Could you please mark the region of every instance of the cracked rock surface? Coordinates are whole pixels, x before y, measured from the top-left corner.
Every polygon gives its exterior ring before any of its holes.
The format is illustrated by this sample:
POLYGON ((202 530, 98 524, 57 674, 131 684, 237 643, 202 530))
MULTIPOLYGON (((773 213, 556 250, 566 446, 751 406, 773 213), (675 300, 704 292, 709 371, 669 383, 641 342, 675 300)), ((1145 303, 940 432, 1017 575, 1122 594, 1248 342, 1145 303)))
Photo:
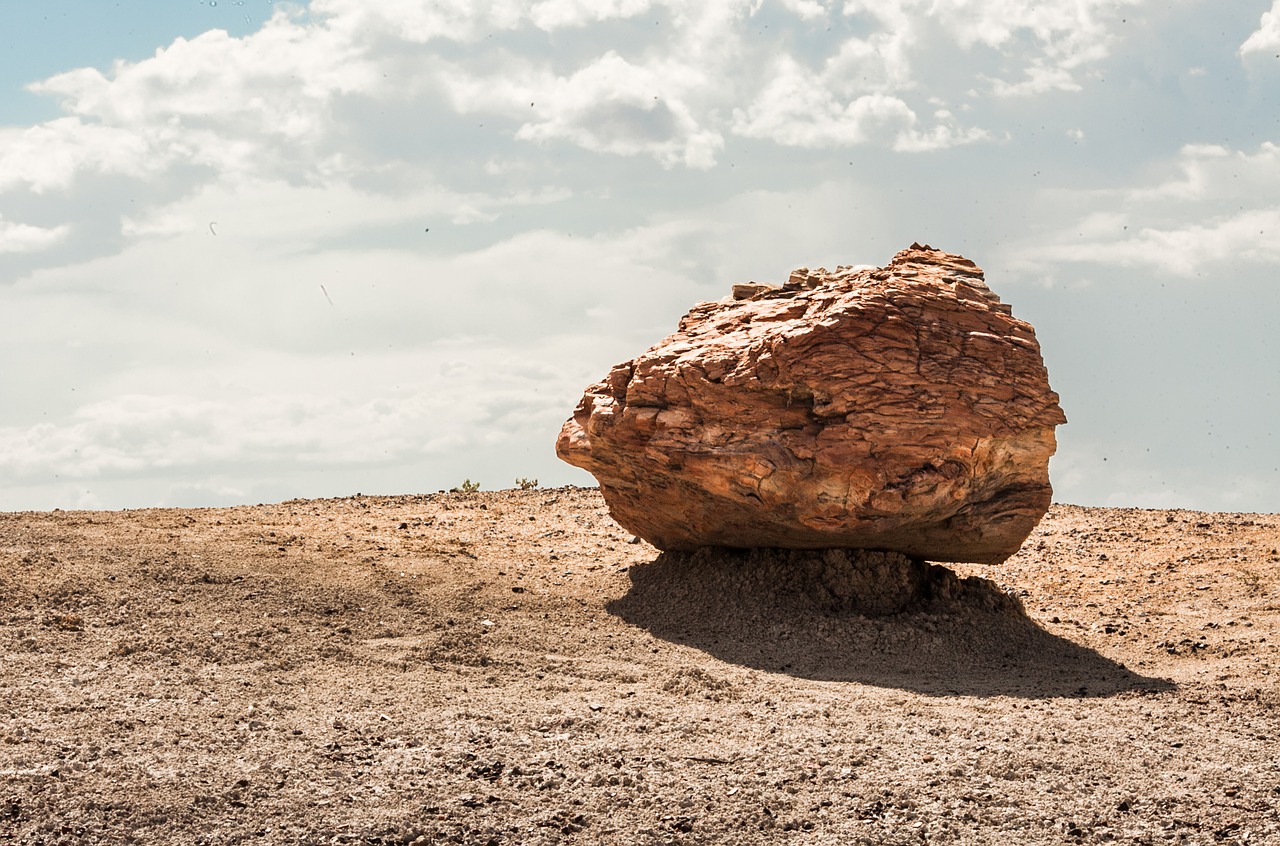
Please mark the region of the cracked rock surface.
POLYGON ((1047 464, 1056 447, 1054 428, 1066 420, 1049 382, 1033 328, 986 286, 982 269, 966 258, 914 244, 882 268, 797 269, 785 285, 740 284, 723 300, 696 305, 681 321, 678 331, 589 388, 556 442, 559 457, 594 474, 617 522, 664 550, 688 551, 701 547, 846 548, 879 549, 936 561, 996 563, 1015 553, 1051 503, 1047 464))

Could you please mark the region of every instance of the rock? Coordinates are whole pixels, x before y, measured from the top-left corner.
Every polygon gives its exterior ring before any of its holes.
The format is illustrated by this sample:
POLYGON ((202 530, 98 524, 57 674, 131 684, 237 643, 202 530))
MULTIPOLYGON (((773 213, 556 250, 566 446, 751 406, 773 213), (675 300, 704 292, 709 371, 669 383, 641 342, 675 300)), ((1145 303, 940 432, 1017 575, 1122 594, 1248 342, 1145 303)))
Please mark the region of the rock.
POLYGON ((706 547, 849 548, 887 550, 918 559, 996 563, 1015 553, 1052 501, 1046 465, 1056 446, 1054 427, 1066 421, 1047 377, 1036 336, 985 284, 981 268, 962 257, 914 244, 884 268, 798 269, 783 286, 738 285, 730 297, 694 306, 673 334, 589 388, 556 442, 559 457, 594 474, 615 521, 664 551, 706 547))

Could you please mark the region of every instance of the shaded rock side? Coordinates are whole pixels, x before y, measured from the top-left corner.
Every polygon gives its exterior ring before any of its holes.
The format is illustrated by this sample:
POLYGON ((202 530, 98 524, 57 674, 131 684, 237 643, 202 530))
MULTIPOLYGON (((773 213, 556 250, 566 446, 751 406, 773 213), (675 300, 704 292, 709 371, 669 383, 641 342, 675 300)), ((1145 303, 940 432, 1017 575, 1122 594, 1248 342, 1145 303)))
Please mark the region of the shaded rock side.
POLYGON ((966 258, 914 244, 884 268, 797 269, 783 286, 742 284, 723 300, 698 304, 681 320, 678 331, 589 388, 556 442, 559 457, 594 474, 613 516, 621 525, 664 550, 692 550, 703 546, 879 549, 928 560, 997 563, 1015 552, 1051 504, 1047 464, 1056 447, 1054 427, 1066 421, 1047 376, 1034 331, 986 286, 982 270, 966 258))

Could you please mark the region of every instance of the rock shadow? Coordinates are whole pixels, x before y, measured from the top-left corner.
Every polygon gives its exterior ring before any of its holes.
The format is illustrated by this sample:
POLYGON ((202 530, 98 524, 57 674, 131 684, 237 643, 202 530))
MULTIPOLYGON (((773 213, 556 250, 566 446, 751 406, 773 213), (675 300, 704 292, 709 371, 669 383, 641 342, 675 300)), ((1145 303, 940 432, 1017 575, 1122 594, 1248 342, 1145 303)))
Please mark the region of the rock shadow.
POLYGON ((1012 696, 1036 698, 1109 696, 1128 691, 1161 691, 1175 688, 1168 680, 1144 677, 1093 650, 1043 630, 1027 616, 1020 602, 985 578, 960 578, 947 568, 888 553, 847 550, 749 550, 705 549, 692 553, 661 553, 654 561, 630 568, 630 592, 608 604, 608 612, 665 640, 694 647, 726 662, 812 680, 855 682, 933 695, 1012 696))

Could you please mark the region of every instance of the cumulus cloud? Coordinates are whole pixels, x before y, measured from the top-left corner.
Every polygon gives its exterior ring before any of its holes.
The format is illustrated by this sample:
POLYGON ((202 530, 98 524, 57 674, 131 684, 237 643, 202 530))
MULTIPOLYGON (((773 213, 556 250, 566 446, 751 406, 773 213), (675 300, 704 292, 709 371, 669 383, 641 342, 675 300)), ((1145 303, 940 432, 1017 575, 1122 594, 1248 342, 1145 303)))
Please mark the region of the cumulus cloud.
POLYGON ((1070 91, 1078 91, 1082 88, 1069 68, 1058 66, 1051 66, 1037 60, 1026 68, 1023 78, 1016 82, 1011 83, 999 78, 987 78, 992 94, 1000 98, 1008 98, 1035 95, 1055 90, 1070 91))
MULTIPOLYGON (((360 96, 384 100, 398 91, 443 90, 457 115, 491 112, 511 121, 515 139, 542 144, 564 143, 605 155, 651 156, 665 166, 712 167, 729 132, 801 146, 880 144, 902 150, 934 150, 990 137, 988 132, 947 121, 922 127, 914 92, 948 81, 948 74, 929 79, 929 56, 941 46, 999 51, 998 74, 985 75, 991 92, 1003 97, 1077 88, 1076 71, 1107 54, 1114 5, 1096 0, 1053 6, 1018 0, 876 3, 848 0, 842 12, 875 21, 873 31, 836 39, 829 55, 782 55, 768 74, 761 48, 744 37, 760 7, 741 0, 700 3, 683 0, 640 0, 468 3, 401 0, 372 4, 343 0, 315 0, 308 20, 280 8, 256 33, 236 39, 219 30, 175 42, 145 61, 69 71, 30 86, 32 91, 57 98, 70 116, 24 131, 0 152, 0 190, 19 185, 34 191, 66 190, 78 175, 94 172, 149 179, 178 166, 195 166, 216 175, 287 173, 299 181, 376 167, 335 151, 334 139, 346 133, 334 105, 360 96), (568 39, 607 19, 632 26, 629 50, 554 49, 546 35, 564 30, 568 39), (385 50, 387 39, 409 44, 476 43, 464 57, 385 50), (478 44, 494 33, 531 33, 533 47, 517 59, 504 44, 478 44)), ((816 0, 793 0, 782 7, 799 21, 811 21, 834 11, 816 0)))
POLYGON ((529 15, 534 25, 541 29, 550 31, 566 27, 578 27, 611 19, 630 18, 646 12, 656 5, 652 0, 542 0, 531 5, 529 15))
POLYGON ((946 111, 938 114, 944 122, 923 131, 917 128, 918 116, 900 97, 878 91, 859 95, 848 101, 841 100, 822 76, 809 72, 790 57, 784 57, 776 64, 773 80, 748 109, 734 111, 734 132, 747 137, 766 138, 785 145, 816 148, 876 144, 901 151, 917 152, 939 149, 983 139, 987 132, 976 128, 963 129, 956 126, 946 111))
MULTIPOLYGON (((931 151, 993 138, 989 128, 961 125, 951 104, 969 104, 988 94, 1004 99, 1032 97, 1054 91, 1079 91, 1081 72, 1106 58, 1116 38, 1117 4, 1100 0, 1051 5, 1024 0, 929 0, 905 0, 894 3, 845 0, 842 15, 859 22, 857 36, 843 38, 834 52, 822 58, 785 53, 773 61, 771 71, 748 104, 733 108, 733 132, 749 137, 769 139, 788 146, 822 147, 876 145, 902 151, 931 151), (921 126, 921 91, 929 91, 929 104, 942 106, 932 126, 921 126)), ((812 15, 827 11, 814 5, 812 15)))
MULTIPOLYGON (((440 40, 471 43, 493 35, 531 27, 546 32, 580 29, 600 22, 631 19, 654 12, 663 13, 678 23, 704 19, 707 12, 722 8, 745 9, 748 4, 743 0, 584 0, 501 0, 495 2, 477 3, 461 0, 426 3, 421 0, 391 0, 376 4, 363 3, 358 0, 312 0, 311 11, 328 17, 335 30, 348 33, 356 40, 379 34, 418 43, 440 40)), ((811 13, 812 0, 788 0, 787 5, 802 14, 811 13)))
POLYGON ((263 388, 192 392, 174 390, 112 396, 82 404, 54 422, 0 426, 0 471, 8 482, 0 492, 0 509, 32 505, 12 500, 16 488, 40 507, 67 506, 69 491, 94 491, 101 500, 118 503, 132 480, 150 480, 146 502, 175 485, 206 502, 220 490, 241 501, 253 491, 271 487, 273 497, 341 493, 381 486, 384 492, 419 490, 433 478, 482 478, 487 486, 510 483, 515 474, 535 475, 545 459, 520 458, 530 428, 553 432, 571 401, 560 383, 568 374, 541 361, 542 356, 495 350, 476 343, 456 343, 440 348, 429 362, 408 353, 358 357, 358 364, 334 355, 310 360, 259 354, 253 363, 279 379, 275 391, 263 388), (335 387, 319 390, 313 372, 322 367, 335 387), (505 466, 490 469, 480 454, 504 454, 505 466))
POLYGON ((396 38, 418 43, 426 43, 437 39, 470 42, 496 31, 515 29, 527 16, 527 3, 516 0, 496 0, 478 4, 470 0, 444 0, 428 3, 417 0, 386 0, 376 3, 366 3, 359 0, 312 0, 310 6, 312 13, 326 18, 330 28, 352 42, 379 34, 388 34, 396 38))
POLYGON ((108 75, 91 67, 60 74, 30 86, 31 91, 56 97, 71 117, 33 128, 18 148, 0 158, 0 187, 33 160, 43 165, 25 180, 36 190, 67 186, 77 173, 90 168, 144 178, 178 164, 195 164, 218 174, 277 172, 289 162, 314 163, 328 126, 330 104, 336 96, 370 89, 375 79, 372 63, 330 28, 302 24, 281 8, 256 33, 236 39, 214 29, 190 40, 180 38, 150 59, 134 63, 118 62, 108 75), (52 156, 40 150, 52 144, 60 153, 52 156))
MULTIPOLYGON (((111 253, 132 238, 155 233, 136 223, 159 214, 157 207, 212 186, 268 178, 310 184, 331 184, 377 166, 347 161, 335 148, 334 101, 367 89, 373 82, 372 63, 333 31, 279 8, 260 30, 240 39, 215 29, 190 40, 180 38, 141 62, 118 62, 106 72, 90 67, 59 74, 29 86, 33 92, 57 99, 67 115, 35 126, 3 130, 0 146, 0 191, 9 219, 60 232, 61 262, 111 253), (48 220, 60 206, 63 219, 50 226, 48 220)), ((22 271, 41 264, 34 257, 12 267, 22 271)))
POLYGON ((912 44, 917 58, 922 61, 929 50, 940 42, 951 41, 967 52, 980 48, 998 52, 998 73, 979 74, 997 97, 1033 96, 1055 90, 1078 91, 1077 71, 1106 57, 1116 39, 1115 26, 1124 6, 1139 6, 1143 0, 1081 0, 1071 3, 1049 4, 1031 0, 903 0, 897 3, 880 3, 873 0, 845 0, 844 15, 868 15, 912 44))
POLYGON ((7 132, 6 142, 0 150, 0 192, 18 188, 40 193, 68 189, 77 178, 86 174, 121 175, 140 179, 158 173, 166 167, 169 156, 163 153, 156 155, 157 149, 163 146, 163 139, 130 129, 86 122, 78 117, 64 117, 25 130, 7 132))
POLYGON ((1189 277, 1210 266, 1233 262, 1280 264, 1280 211, 1278 207, 1249 210, 1204 223, 1186 223, 1167 227, 1139 227, 1133 233, 1120 238, 1112 237, 1098 240, 1078 239, 1073 243, 1060 243, 1044 247, 1039 253, 1038 260, 1062 263, 1081 262, 1127 266, 1143 265, 1189 277))
POLYGON ((63 240, 69 231, 69 226, 64 225, 50 228, 45 228, 9 222, 0 217, 0 254, 34 252, 48 249, 63 240))
POLYGON ((825 16, 828 11, 825 5, 815 0, 782 0, 782 5, 789 10, 793 12, 803 19, 808 20, 816 19, 825 16))
POLYGON ((455 67, 446 78, 446 87, 458 111, 497 111, 523 121, 514 136, 518 140, 542 142, 565 141, 593 152, 627 156, 647 154, 667 166, 680 163, 697 168, 711 167, 724 142, 718 132, 700 126, 686 98, 691 90, 707 83, 700 70, 677 63, 637 65, 611 51, 568 76, 556 76, 543 69, 519 75, 518 83, 508 71, 495 76, 472 76, 455 67))
POLYGON ((1050 264, 1110 264, 1128 267, 1145 266, 1189 277, 1227 261, 1249 264, 1280 264, 1280 204, 1258 203, 1259 198, 1280 196, 1280 146, 1264 141, 1255 152, 1232 150, 1221 145, 1186 144, 1175 160, 1167 164, 1165 178, 1152 184, 1115 189, 1055 192, 1047 201, 1060 207, 1079 209, 1079 217, 1040 243, 1026 246, 1019 253, 1019 265, 1041 269, 1050 264))
POLYGON ((362 464, 392 460, 416 459, 478 443, 479 438, 510 438, 512 430, 499 431, 487 424, 513 407, 527 414, 540 402, 515 361, 492 361, 508 379, 490 380, 483 395, 463 384, 469 364, 398 392, 361 396, 346 388, 330 396, 285 390, 274 394, 220 398, 179 393, 118 396, 80 406, 64 423, 0 428, 0 469, 17 481, 56 476, 67 479, 93 479, 108 475, 130 475, 174 468, 251 466, 255 464, 322 462, 329 465, 362 464))
POLYGON ((441 85, 456 112, 494 114, 514 123, 514 139, 544 145, 569 144, 591 152, 628 157, 647 154, 667 168, 678 164, 697 169, 712 167, 724 145, 721 109, 736 97, 740 79, 747 75, 749 61, 742 44, 742 26, 749 13, 746 3, 734 0, 706 3, 671 0, 665 3, 622 2, 599 4, 556 2, 533 4, 525 27, 547 30, 578 28, 610 18, 630 21, 628 47, 581 51, 581 59, 566 64, 562 49, 529 52, 519 57, 498 53, 439 63, 437 73, 441 85), (649 11, 661 15, 661 29, 648 20, 649 11))
POLYGON ((1274 0, 1271 10, 1263 13, 1260 20, 1259 28, 1250 35, 1241 45, 1238 52, 1242 57, 1252 53, 1280 53, 1280 0, 1274 0))
POLYGON ((58 97, 64 109, 74 114, 92 116, 108 124, 146 124, 177 119, 202 124, 216 124, 220 130, 244 126, 257 133, 276 134, 295 141, 316 133, 323 116, 318 110, 335 94, 367 89, 373 81, 372 66, 358 51, 327 28, 301 25, 279 10, 258 32, 236 39, 221 30, 211 30, 191 40, 180 38, 144 62, 117 63, 110 77, 91 67, 60 74, 30 86, 33 92, 58 97))
POLYGON ((280 180, 253 179, 231 184, 214 183, 203 186, 191 196, 122 219, 121 231, 128 239, 167 238, 193 234, 202 238, 215 237, 241 245, 248 244, 272 254, 322 250, 357 233, 389 229, 398 231, 402 242, 422 241, 423 230, 409 222, 438 221, 462 226, 494 220, 505 210, 518 207, 551 205, 571 198, 568 189, 548 187, 535 191, 516 191, 503 195, 458 192, 439 185, 423 184, 415 193, 389 195, 337 181, 324 186, 292 185, 280 180))
MULTIPOLYGON (((312 6, 335 32, 374 33, 421 43, 446 40, 474 43, 497 33, 581 29, 608 19, 637 23, 660 16, 666 25, 658 42, 637 27, 631 31, 635 45, 628 54, 612 48, 566 66, 562 54, 500 61, 486 46, 467 59, 439 63, 435 72, 459 113, 495 113, 515 122, 515 139, 539 143, 567 143, 595 153, 625 156, 649 155, 665 166, 713 167, 724 147, 726 133, 808 147, 879 145, 903 151, 931 151, 990 138, 988 129, 960 126, 951 112, 931 126, 922 125, 912 98, 925 85, 954 87, 953 75, 931 69, 930 55, 944 44, 971 53, 982 48, 998 58, 990 73, 976 75, 999 97, 1030 96, 1053 90, 1079 90, 1078 70, 1108 55, 1116 4, 1097 0, 1051 7, 1025 0, 874 3, 850 0, 841 7, 844 17, 860 16, 875 22, 871 32, 843 38, 828 56, 773 55, 771 72, 761 73, 763 54, 743 38, 762 6, 735 0, 696 4, 681 0, 618 0, 594 5, 574 0, 487 4, 398 2, 373 6, 346 0, 324 0, 312 6)), ((781 7, 801 22, 829 16, 835 9, 814 0, 790 0, 781 7)))

